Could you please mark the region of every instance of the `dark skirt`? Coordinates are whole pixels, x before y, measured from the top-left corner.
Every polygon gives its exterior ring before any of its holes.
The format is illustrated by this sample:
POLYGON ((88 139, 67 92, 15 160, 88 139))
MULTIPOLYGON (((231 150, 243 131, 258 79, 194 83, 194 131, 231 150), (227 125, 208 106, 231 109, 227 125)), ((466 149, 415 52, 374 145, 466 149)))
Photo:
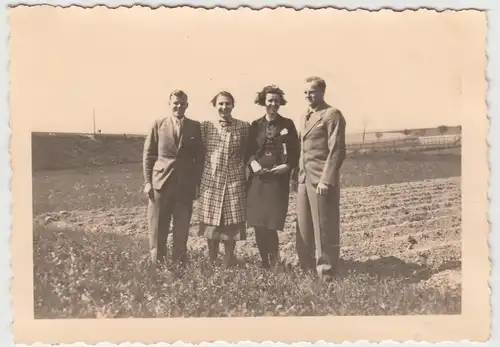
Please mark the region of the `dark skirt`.
POLYGON ((272 230, 283 230, 287 213, 289 200, 289 174, 277 176, 270 175, 266 177, 262 176, 253 176, 250 181, 247 196, 247 222, 248 226, 253 227, 266 228, 272 230))

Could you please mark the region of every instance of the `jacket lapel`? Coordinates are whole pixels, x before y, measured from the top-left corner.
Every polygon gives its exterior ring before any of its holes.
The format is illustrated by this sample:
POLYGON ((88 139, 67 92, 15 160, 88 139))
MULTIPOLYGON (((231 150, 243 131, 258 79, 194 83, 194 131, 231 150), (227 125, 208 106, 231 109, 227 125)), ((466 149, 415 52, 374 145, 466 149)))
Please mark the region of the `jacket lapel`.
POLYGON ((303 137, 305 137, 317 124, 322 118, 321 116, 323 115, 326 110, 321 110, 323 111, 316 112, 313 114, 305 126, 302 136, 303 137))
POLYGON ((165 136, 165 140, 164 140, 168 146, 169 147, 175 149, 177 148, 175 137, 173 119, 172 121, 171 116, 168 116, 168 117, 163 123, 160 129, 164 134, 165 136))
MULTIPOLYGON (((257 138, 257 142, 260 149, 264 145, 266 137, 266 119, 264 115, 259 121, 259 126, 257 138)), ((279 113, 276 117, 275 121, 277 132, 276 136, 279 138, 279 135, 283 128, 283 121, 282 123, 283 118, 279 113)))
POLYGON ((261 117, 258 123, 258 128, 257 141, 259 149, 264 145, 265 139, 265 124, 266 124, 265 120, 265 116, 261 117))
POLYGON ((282 123, 283 118, 282 116, 278 114, 276 117, 276 122, 277 136, 279 137, 281 132, 283 128, 283 121, 282 123))
POLYGON ((178 145, 178 149, 180 149, 182 147, 183 141, 185 136, 184 136, 189 129, 190 120, 185 117, 183 121, 182 126, 180 130, 178 145))

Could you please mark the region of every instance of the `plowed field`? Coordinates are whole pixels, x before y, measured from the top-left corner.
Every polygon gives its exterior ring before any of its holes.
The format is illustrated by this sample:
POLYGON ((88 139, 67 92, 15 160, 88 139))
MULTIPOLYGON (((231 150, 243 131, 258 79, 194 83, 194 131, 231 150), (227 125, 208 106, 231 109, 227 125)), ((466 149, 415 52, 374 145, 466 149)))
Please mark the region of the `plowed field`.
MULTIPOLYGON (((127 190, 129 175, 123 172, 121 199, 113 206, 88 203, 95 197, 106 196, 109 200, 113 191, 98 191, 107 184, 100 182, 95 190, 73 186, 74 192, 82 189, 86 193, 72 195, 58 204, 68 209, 54 208, 54 200, 39 203, 40 212, 35 215, 34 255, 35 259, 35 317, 117 317, 304 315, 460 314, 461 206, 460 177, 425 179, 419 181, 344 188, 341 196, 342 260, 338 278, 328 286, 321 285, 297 269, 295 249, 295 194, 291 195, 286 228, 280 235, 280 244, 284 268, 276 272, 261 270, 252 230, 247 241, 238 244, 237 251, 240 262, 238 267, 230 269, 210 265, 206 260, 206 248, 203 240, 191 236, 189 243, 191 261, 187 270, 163 268, 158 277, 150 276, 147 264, 147 240, 145 199, 142 204, 129 202, 143 200, 138 191, 127 190), (71 210, 67 201, 73 201, 71 210)), ((55 199, 69 189, 58 190, 54 179, 53 191, 44 194, 55 199)), ((196 229, 196 213, 193 214, 192 234, 196 229)))

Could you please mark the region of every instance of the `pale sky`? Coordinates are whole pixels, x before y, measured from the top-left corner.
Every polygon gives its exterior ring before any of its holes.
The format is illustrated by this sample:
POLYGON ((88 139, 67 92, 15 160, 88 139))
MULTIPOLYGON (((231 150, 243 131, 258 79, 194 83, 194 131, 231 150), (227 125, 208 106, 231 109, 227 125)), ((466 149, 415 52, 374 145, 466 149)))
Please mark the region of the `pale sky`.
POLYGON ((326 101, 341 110, 346 118, 348 132, 361 132, 365 123, 368 131, 461 124, 460 111, 462 104, 482 91, 485 73, 486 17, 484 13, 469 11, 440 13, 426 10, 417 12, 312 10, 297 11, 288 9, 254 11, 246 9, 236 11, 181 8, 153 10, 141 7, 113 9, 102 7, 89 9, 40 6, 9 9, 11 68, 11 115, 30 123, 33 131, 75 132, 91 132, 93 108, 96 114, 97 126, 104 133, 145 133, 153 120, 166 114, 168 93, 177 87, 185 90, 189 96, 187 116, 199 120, 215 116, 209 101, 218 90, 227 89, 236 97, 235 117, 250 121, 263 115, 265 110, 253 104, 255 93, 267 84, 277 84, 285 91, 289 104, 280 110, 281 114, 297 121, 306 106, 302 90, 304 77, 317 74, 327 81, 326 101))

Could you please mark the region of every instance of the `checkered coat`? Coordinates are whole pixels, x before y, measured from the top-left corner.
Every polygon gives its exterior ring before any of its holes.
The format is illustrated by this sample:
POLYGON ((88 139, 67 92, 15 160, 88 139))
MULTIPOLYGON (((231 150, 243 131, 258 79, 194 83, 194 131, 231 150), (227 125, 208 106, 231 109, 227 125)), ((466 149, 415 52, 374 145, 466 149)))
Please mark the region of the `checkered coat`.
POLYGON ((246 221, 246 169, 245 160, 250 124, 246 122, 233 118, 231 124, 226 126, 221 126, 218 119, 211 121, 205 121, 201 123, 202 140, 205 148, 204 168, 201 179, 199 200, 199 221, 211 225, 219 226, 223 212, 224 225, 232 225, 246 221))

